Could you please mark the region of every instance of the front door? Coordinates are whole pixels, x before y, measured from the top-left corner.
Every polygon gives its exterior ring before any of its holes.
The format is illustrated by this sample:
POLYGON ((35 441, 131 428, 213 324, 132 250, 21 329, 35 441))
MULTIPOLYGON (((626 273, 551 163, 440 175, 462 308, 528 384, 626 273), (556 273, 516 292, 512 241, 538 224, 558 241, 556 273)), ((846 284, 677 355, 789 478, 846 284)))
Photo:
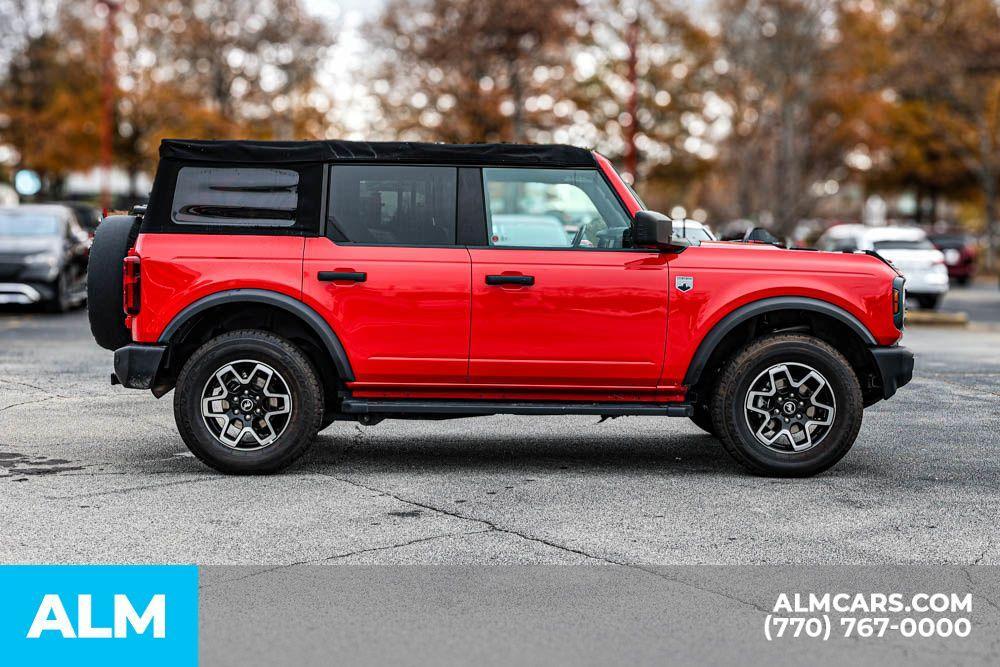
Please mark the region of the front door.
POLYGON ((467 249, 456 245, 456 203, 457 169, 452 167, 361 165, 336 165, 330 168, 326 237, 306 239, 302 288, 304 301, 325 317, 341 340, 354 370, 356 395, 367 389, 375 391, 425 384, 466 383, 469 340, 470 294, 470 261, 467 249))
POLYGON ((657 384, 663 361, 667 322, 668 270, 665 256, 654 251, 623 248, 623 237, 631 222, 626 210, 598 170, 580 169, 483 168, 488 246, 469 249, 472 261, 472 315, 469 371, 471 384, 559 389, 652 387, 657 384))

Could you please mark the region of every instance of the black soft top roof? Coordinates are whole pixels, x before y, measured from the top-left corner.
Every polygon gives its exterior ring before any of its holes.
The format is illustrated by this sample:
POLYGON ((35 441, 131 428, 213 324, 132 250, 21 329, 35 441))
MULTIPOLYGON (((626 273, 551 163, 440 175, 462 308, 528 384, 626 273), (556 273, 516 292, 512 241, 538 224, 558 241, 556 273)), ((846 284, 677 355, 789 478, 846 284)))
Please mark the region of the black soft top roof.
POLYGON ((468 164, 570 167, 594 167, 596 163, 593 153, 585 149, 564 145, 538 145, 498 143, 460 144, 405 142, 370 142, 331 140, 323 141, 251 141, 237 140, 227 141, 164 139, 160 146, 160 157, 186 161, 242 163, 373 162, 468 164))

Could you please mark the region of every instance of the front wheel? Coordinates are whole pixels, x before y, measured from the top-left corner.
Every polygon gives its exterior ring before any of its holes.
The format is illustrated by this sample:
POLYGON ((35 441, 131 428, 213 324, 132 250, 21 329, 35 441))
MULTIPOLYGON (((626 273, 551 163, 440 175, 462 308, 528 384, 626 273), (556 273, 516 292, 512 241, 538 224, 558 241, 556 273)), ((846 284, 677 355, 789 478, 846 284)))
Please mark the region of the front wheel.
POLYGON ((48 313, 65 313, 70 307, 69 282, 66 270, 62 270, 59 275, 52 285, 53 297, 45 303, 45 308, 48 313))
POLYGON ((736 355, 721 378, 712 403, 714 422, 726 450, 740 463, 755 473, 771 476, 798 477, 813 475, 830 468, 849 451, 859 432, 863 414, 863 401, 858 381, 851 366, 841 354, 825 342, 806 335, 774 335, 754 341, 736 355))
POLYGON ((243 330, 223 334, 202 345, 185 363, 178 377, 174 401, 175 420, 181 435, 191 452, 203 462, 220 472, 239 474, 274 473, 290 465, 306 452, 319 428, 323 412, 323 392, 316 370, 302 352, 287 340, 264 331, 243 330))

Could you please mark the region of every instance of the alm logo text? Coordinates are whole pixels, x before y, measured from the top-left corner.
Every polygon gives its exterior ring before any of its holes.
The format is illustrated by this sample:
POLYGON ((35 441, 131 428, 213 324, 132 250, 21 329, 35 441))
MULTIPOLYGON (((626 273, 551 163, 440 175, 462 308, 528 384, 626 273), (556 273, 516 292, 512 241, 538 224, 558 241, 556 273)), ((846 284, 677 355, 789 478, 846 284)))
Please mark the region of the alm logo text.
POLYGON ((93 600, 90 594, 77 595, 77 624, 75 628, 59 594, 46 594, 42 599, 26 637, 30 639, 38 639, 45 633, 59 633, 65 639, 126 639, 131 631, 133 635, 144 635, 151 628, 153 638, 161 639, 166 637, 166 595, 155 594, 140 614, 126 595, 116 593, 113 597, 113 627, 93 626, 93 600))

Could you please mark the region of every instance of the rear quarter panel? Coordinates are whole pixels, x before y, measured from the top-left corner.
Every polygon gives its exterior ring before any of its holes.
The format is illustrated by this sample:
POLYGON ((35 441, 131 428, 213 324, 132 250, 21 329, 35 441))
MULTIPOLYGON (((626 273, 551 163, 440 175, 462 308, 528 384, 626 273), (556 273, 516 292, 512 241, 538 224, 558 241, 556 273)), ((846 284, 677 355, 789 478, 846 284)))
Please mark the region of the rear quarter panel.
POLYGON ((132 338, 138 342, 155 342, 168 323, 187 306, 211 294, 233 289, 266 289, 300 299, 301 291, 304 238, 289 236, 260 236, 153 233, 138 236, 135 249, 141 260, 141 312, 132 319, 132 338))
POLYGON ((712 328, 730 313, 744 305, 766 298, 782 296, 800 296, 826 301, 851 314, 867 327, 880 345, 890 345, 901 337, 892 322, 891 281, 896 274, 878 259, 865 255, 784 250, 764 245, 706 243, 686 249, 673 257, 670 263, 671 277, 671 295, 666 354, 661 381, 663 385, 680 385, 698 346, 712 328), (694 288, 686 293, 675 289, 675 279, 682 276, 694 277, 694 288))

